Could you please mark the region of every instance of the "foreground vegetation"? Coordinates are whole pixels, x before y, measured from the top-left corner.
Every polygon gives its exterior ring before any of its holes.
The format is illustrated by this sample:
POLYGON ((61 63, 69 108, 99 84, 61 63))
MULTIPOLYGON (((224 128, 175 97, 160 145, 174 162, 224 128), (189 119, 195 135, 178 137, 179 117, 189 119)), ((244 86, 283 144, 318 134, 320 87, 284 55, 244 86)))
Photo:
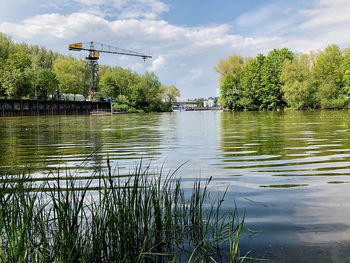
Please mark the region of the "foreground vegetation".
POLYGON ((269 52, 267 56, 260 54, 254 58, 244 58, 240 56, 233 55, 224 60, 220 60, 215 70, 221 75, 220 78, 221 100, 223 107, 234 110, 271 110, 287 108, 298 109, 340 109, 349 108, 350 102, 350 54, 349 49, 342 50, 336 45, 327 46, 324 51, 312 52, 309 54, 295 54, 286 48, 269 52))
POLYGON ((148 168, 142 169, 141 164, 131 176, 114 178, 109 166, 107 174, 96 182, 93 175, 83 186, 69 176, 34 188, 24 175, 16 179, 6 176, 6 171, 1 171, 0 192, 0 262, 185 262, 241 262, 244 258, 240 257, 238 245, 243 223, 237 218, 236 209, 226 214, 220 210, 224 195, 211 205, 208 205, 209 195, 207 187, 211 179, 204 183, 199 181, 194 182, 192 192, 188 193, 182 188, 180 180, 174 178, 174 173, 152 175, 148 168), (98 191, 92 186, 98 182, 98 191))
MULTIPOLYGON (((83 94, 87 99, 90 83, 90 68, 83 58, 78 59, 71 56, 66 56, 36 45, 28 45, 24 43, 14 43, 11 38, 0 32, 0 97, 13 98, 19 99, 24 98, 38 99, 45 100, 51 97, 57 97, 58 92, 72 94, 83 94)), ((157 76, 153 73, 146 72, 144 75, 139 74, 128 69, 103 65, 99 71, 99 91, 96 96, 100 99, 107 98, 116 98, 119 96, 125 97, 122 104, 116 101, 114 107, 127 109, 138 111, 167 111, 171 110, 171 102, 181 95, 179 91, 174 85, 167 86, 160 83, 157 76)))

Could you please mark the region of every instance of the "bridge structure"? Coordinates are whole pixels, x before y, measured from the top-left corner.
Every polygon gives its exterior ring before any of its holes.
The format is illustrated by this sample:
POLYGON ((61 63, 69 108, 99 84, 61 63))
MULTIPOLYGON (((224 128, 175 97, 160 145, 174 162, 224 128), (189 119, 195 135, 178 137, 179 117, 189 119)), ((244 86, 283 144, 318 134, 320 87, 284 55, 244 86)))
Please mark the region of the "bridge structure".
POLYGON ((197 102, 195 101, 175 101, 177 102, 172 102, 172 109, 176 111, 197 111, 216 110, 221 110, 221 108, 219 107, 204 107, 198 106, 197 102))

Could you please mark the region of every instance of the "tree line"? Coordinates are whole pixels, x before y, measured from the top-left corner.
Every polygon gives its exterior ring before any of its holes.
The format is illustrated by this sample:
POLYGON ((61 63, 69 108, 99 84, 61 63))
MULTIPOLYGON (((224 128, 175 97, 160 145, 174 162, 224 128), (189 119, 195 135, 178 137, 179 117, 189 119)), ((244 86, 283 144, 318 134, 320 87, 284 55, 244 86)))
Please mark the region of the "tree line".
POLYGON ((267 55, 259 54, 254 58, 245 58, 237 55, 233 55, 224 60, 220 60, 214 70, 220 74, 220 87, 221 95, 220 100, 224 108, 235 110, 273 110, 286 108, 297 109, 338 109, 349 108, 350 104, 350 49, 345 49, 341 50, 338 45, 330 45, 322 51, 312 52, 308 54, 295 54, 287 48, 271 50, 267 55))
MULTIPOLYGON (((81 94, 88 98, 90 83, 90 68, 86 61, 82 58, 76 58, 72 56, 66 56, 36 45, 29 45, 25 43, 16 43, 7 35, 0 33, 0 97, 4 98, 25 99, 33 99, 46 100, 50 98, 58 98, 58 93, 81 94)), ((181 95, 179 90, 173 85, 168 86, 161 84, 156 75, 152 73, 139 74, 128 69, 103 65, 99 68, 99 91, 95 96, 100 99, 111 98, 114 100, 113 107, 122 111, 166 111, 171 110, 171 102, 181 95)))

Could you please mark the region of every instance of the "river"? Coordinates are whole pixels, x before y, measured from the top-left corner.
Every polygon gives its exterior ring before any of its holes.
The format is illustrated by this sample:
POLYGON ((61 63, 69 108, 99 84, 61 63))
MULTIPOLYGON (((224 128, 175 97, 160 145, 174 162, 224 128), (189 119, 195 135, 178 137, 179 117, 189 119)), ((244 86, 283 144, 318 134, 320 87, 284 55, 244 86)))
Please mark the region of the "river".
POLYGON ((197 178, 214 177, 209 188, 214 193, 228 190, 224 205, 224 209, 233 209, 236 203, 241 215, 245 214, 245 230, 241 244, 243 253, 250 251, 249 255, 269 259, 274 262, 350 262, 350 111, 273 112, 183 112, 144 114, 124 114, 109 116, 45 116, 0 118, 0 166, 31 167, 33 177, 44 180, 58 168, 78 176, 88 175, 99 166, 105 167, 108 157, 113 168, 121 175, 130 173, 141 161, 145 165, 151 164, 152 169, 174 169, 184 164, 177 173, 188 187, 197 178))

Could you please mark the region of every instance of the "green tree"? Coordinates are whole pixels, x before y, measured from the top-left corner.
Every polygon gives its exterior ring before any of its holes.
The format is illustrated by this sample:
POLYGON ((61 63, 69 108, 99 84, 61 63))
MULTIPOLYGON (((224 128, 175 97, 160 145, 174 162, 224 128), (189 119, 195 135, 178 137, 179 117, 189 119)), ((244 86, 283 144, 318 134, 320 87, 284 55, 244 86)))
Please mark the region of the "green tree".
POLYGON ((171 104, 171 103, 176 101, 178 96, 179 98, 181 95, 181 93, 179 89, 178 89, 173 85, 168 86, 164 85, 162 85, 160 86, 160 90, 162 97, 163 101, 164 101, 167 103, 171 104))
POLYGON ((132 91, 132 93, 130 97, 131 98, 131 102, 134 107, 138 109, 142 109, 149 106, 148 99, 147 101, 146 91, 144 86, 141 82, 133 86, 132 91))
POLYGON ((37 99, 39 95, 38 86, 38 79, 39 73, 41 70, 42 69, 40 65, 40 57, 33 55, 31 55, 31 69, 32 83, 34 91, 34 98, 36 98, 37 99))
POLYGON ((313 77, 312 70, 312 58, 308 54, 303 54, 295 57, 292 61, 286 60, 283 66, 283 70, 281 76, 281 81, 283 82, 282 91, 284 94, 284 98, 287 103, 289 107, 297 109, 317 108, 319 104, 315 96, 317 91, 313 77))
POLYGON ((58 81, 56 77, 56 75, 52 70, 48 69, 44 69, 39 72, 38 77, 37 83, 38 91, 38 98, 44 100, 48 98, 48 95, 52 95, 53 97, 56 93, 57 95, 58 85, 58 81))
POLYGON ((158 79, 158 78, 154 73, 150 73, 146 72, 146 74, 141 77, 141 81, 132 87, 131 100, 135 108, 142 109, 148 112, 151 111, 161 111, 163 107, 163 102, 162 104, 161 97, 160 88, 161 84, 158 79))
POLYGON ((120 112, 132 112, 136 111, 132 106, 131 108, 130 103, 128 99, 125 95, 119 95, 115 101, 113 102, 112 106, 115 111, 120 112))
POLYGON ((55 60, 59 57, 59 54, 52 51, 53 50, 48 50, 44 47, 40 47, 36 45, 33 45, 28 47, 30 54, 34 57, 35 57, 38 64, 38 67, 42 69, 53 69, 53 64, 55 60))
POLYGON ((261 100, 260 109, 266 109, 271 110, 284 107, 285 103, 282 99, 282 93, 281 88, 282 84, 280 78, 282 72, 283 64, 286 60, 292 60, 294 55, 293 53, 286 48, 284 48, 279 50, 277 49, 270 51, 265 60, 262 68, 262 72, 261 81, 262 87, 260 97, 261 100))
POLYGON ((322 108, 342 108, 346 106, 348 102, 348 98, 349 97, 345 96, 346 92, 343 81, 344 79, 344 65, 343 61, 344 59, 342 53, 340 49, 337 45, 330 45, 320 54, 314 67, 314 75, 316 83, 318 89, 317 96, 320 102, 322 108))
POLYGON ((71 94, 79 94, 79 83, 77 79, 73 74, 66 73, 64 74, 60 74, 58 79, 59 81, 59 92, 71 94))
POLYGON ((343 63, 344 72, 343 81, 345 86, 345 90, 348 95, 350 95, 350 52, 347 52, 344 58, 343 63))
POLYGON ((11 47, 13 44, 11 38, 0 32, 0 68, 1 68, 3 64, 6 60, 8 57, 11 51, 11 47))
POLYGON ((22 53, 26 54, 31 55, 30 48, 31 47, 27 44, 23 42, 21 43, 14 43, 12 47, 12 53, 22 53))
POLYGON ((86 62, 81 59, 77 59, 72 57, 67 57, 63 58, 57 58, 54 63, 53 66, 57 79, 59 82, 59 88, 60 92, 66 93, 77 94, 82 94, 86 96, 88 95, 88 93, 90 82, 90 70, 86 62))
POLYGON ((226 77, 229 75, 235 75, 243 69, 249 60, 249 58, 244 58, 240 56, 234 55, 233 55, 225 59, 220 59, 217 66, 213 68, 215 71, 220 74, 220 78, 219 80, 222 85, 225 81, 226 77))
POLYGON ((220 88, 221 96, 221 102, 224 108, 227 108, 237 110, 242 108, 238 102, 242 98, 243 94, 242 89, 242 80, 244 69, 246 65, 249 60, 237 55, 233 55, 228 58, 224 60, 219 60, 218 65, 214 68, 216 72, 220 74, 220 78, 219 80, 221 84, 220 88))
POLYGON ((114 67, 113 69, 112 67, 112 72, 115 76, 119 89, 119 94, 126 95, 130 95, 132 91, 132 86, 140 82, 141 81, 140 77, 137 73, 133 72, 129 69, 124 69, 120 67, 114 67))
POLYGON ((117 84, 117 81, 115 75, 111 72, 110 71, 103 74, 103 75, 100 79, 100 84, 99 84, 101 95, 105 98, 113 97, 113 98, 117 97, 120 93, 120 90, 117 84))
MULTIPOLYGON (((13 44, 11 38, 2 33, 0 33, 0 78, 1 80, 1 75, 5 73, 3 73, 4 69, 4 66, 9 55, 11 51, 11 47, 13 44)), ((2 81, 0 81, 0 95, 3 96, 5 95, 5 88, 3 85, 2 81)))
POLYGON ((104 97, 117 97, 120 95, 124 95, 129 96, 132 92, 132 87, 141 81, 140 76, 136 73, 133 72, 129 69, 124 69, 120 67, 101 66, 100 75, 100 88, 101 92, 104 97))
POLYGON ((263 87, 262 84, 262 70, 265 60, 265 56, 261 54, 257 54, 259 55, 254 59, 250 60, 246 68, 245 68, 242 80, 242 97, 240 103, 244 109, 249 110, 254 110, 258 109, 262 102, 263 87))
POLYGON ((5 64, 1 74, 1 80, 3 88, 4 88, 5 94, 13 98, 20 98, 28 96, 32 93, 32 89, 31 80, 32 79, 31 72, 31 57, 24 53, 16 53, 14 54, 10 54, 5 64))
POLYGON ((343 58, 342 53, 340 49, 337 45, 330 45, 320 54, 314 67, 314 74, 318 80, 335 84, 339 88, 343 87, 343 77, 344 73, 343 62, 343 58))
POLYGON ((220 101, 223 107, 228 109, 235 110, 241 110, 242 108, 241 104, 239 102, 242 98, 243 97, 242 90, 240 86, 240 75, 236 74, 237 75, 229 75, 224 79, 224 83, 222 84, 220 88, 221 94, 220 101))

